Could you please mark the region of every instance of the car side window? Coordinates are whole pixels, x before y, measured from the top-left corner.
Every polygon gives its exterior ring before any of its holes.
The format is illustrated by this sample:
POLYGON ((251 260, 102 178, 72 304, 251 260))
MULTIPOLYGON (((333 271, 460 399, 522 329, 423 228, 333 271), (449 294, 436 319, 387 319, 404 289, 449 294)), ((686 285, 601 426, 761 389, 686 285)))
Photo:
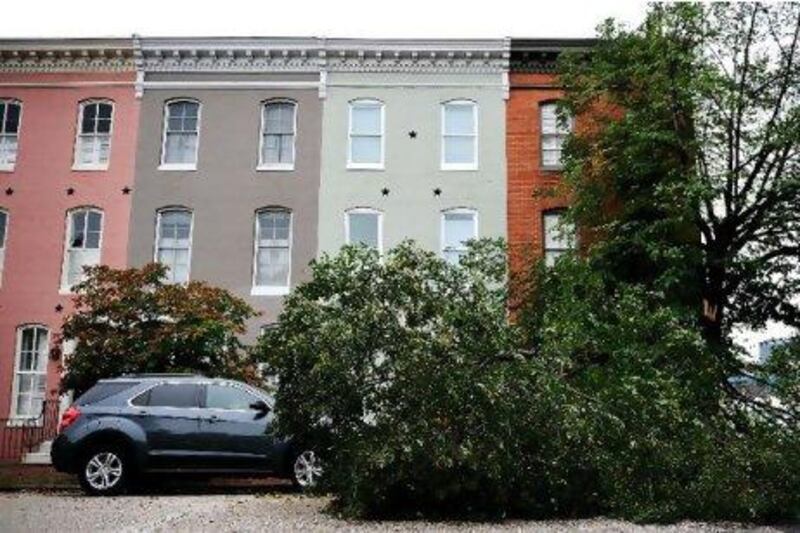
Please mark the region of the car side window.
POLYGON ((154 387, 132 400, 132 404, 140 406, 185 408, 199 407, 200 386, 196 384, 162 384, 154 387))
POLYGON ((205 407, 213 409, 242 410, 246 410, 250 409, 250 405, 260 399, 253 395, 237 387, 213 384, 209 384, 206 388, 206 400, 205 407))

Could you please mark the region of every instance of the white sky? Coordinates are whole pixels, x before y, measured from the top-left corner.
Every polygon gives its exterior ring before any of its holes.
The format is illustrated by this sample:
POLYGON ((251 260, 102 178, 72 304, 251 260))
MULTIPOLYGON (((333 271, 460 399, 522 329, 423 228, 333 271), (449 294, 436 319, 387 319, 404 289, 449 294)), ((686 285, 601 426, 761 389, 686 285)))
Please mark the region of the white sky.
POLYGON ((597 24, 609 16, 635 26, 641 21, 646 8, 645 2, 630 0, 486 0, 479 2, 464 0, 236 0, 209 1, 204 0, 6 0, 1 10, 0 38, 19 37, 66 37, 111 36, 124 37, 136 33, 146 36, 275 36, 484 38, 515 37, 592 37, 597 24))

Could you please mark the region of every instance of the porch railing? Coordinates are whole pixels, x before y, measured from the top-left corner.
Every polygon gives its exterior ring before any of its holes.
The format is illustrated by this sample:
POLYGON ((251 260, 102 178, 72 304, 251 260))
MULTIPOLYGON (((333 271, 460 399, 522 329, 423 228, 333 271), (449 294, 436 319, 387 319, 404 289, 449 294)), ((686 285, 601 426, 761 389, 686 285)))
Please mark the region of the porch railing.
POLYGON ((35 450, 40 444, 56 437, 59 419, 59 401, 57 396, 44 401, 41 412, 38 417, 22 418, 0 418, 0 461, 9 462, 19 462, 25 454, 35 450))

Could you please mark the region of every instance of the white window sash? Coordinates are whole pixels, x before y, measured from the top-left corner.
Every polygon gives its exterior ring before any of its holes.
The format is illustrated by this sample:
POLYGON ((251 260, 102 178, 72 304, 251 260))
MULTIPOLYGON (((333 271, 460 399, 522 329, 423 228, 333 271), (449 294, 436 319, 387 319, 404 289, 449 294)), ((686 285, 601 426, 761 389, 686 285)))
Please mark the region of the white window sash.
POLYGON ((259 162, 257 170, 266 170, 289 171, 294 170, 296 157, 297 117, 297 103, 286 101, 270 101, 262 106, 261 115, 261 131, 259 151, 259 162), (292 106, 292 127, 291 132, 268 132, 267 127, 266 113, 268 105, 277 105, 279 104, 287 104, 292 106), (267 161, 265 157, 267 143, 270 138, 278 138, 279 154, 278 161, 267 161), (283 160, 283 142, 285 138, 290 138, 287 160, 283 160))
POLYGON ((375 216, 377 243, 377 250, 381 255, 383 252, 383 213, 379 210, 367 208, 355 208, 345 211, 344 221, 345 231, 345 240, 346 244, 353 244, 353 241, 351 237, 351 215, 371 215, 375 216))
POLYGON ((474 240, 479 238, 479 223, 477 211, 469 209, 453 209, 443 213, 441 220, 441 252, 444 259, 449 261, 449 257, 457 256, 456 265, 468 250, 467 244, 463 241, 456 243, 450 243, 448 237, 448 215, 471 215, 472 235, 468 240, 474 240))
POLYGON ((456 101, 442 104, 441 109, 441 152, 440 169, 446 171, 462 171, 466 170, 473 171, 478 169, 479 131, 479 121, 478 104, 470 101, 456 101), (472 131, 467 133, 448 133, 446 128, 447 114, 448 110, 457 107, 469 107, 473 113, 472 131), (468 162, 448 162, 447 157, 448 141, 456 139, 472 139, 472 161, 468 162))
POLYGON ((42 415, 40 410, 32 409, 37 401, 44 402, 46 395, 46 386, 48 359, 47 354, 50 344, 50 331, 42 326, 27 326, 17 330, 15 361, 12 394, 10 405, 10 419, 15 420, 24 420, 37 419, 42 415), (40 363, 35 370, 25 370, 21 369, 23 358, 22 344, 24 333, 29 330, 33 330, 34 339, 31 355, 40 363), (21 389, 24 377, 31 377, 31 387, 29 391, 23 393, 21 389), (41 334, 45 335, 43 353, 38 352, 39 344, 39 338, 41 334), (25 405, 27 413, 20 412, 25 405), (21 405, 19 401, 21 397, 25 400, 21 405), (40 390, 40 383, 44 390, 40 390))
POLYGON ((202 113, 202 103, 192 100, 174 100, 166 103, 164 107, 161 158, 159 170, 172 171, 192 171, 197 169, 198 156, 200 143, 200 129, 202 113), (171 105, 182 103, 183 102, 192 103, 197 105, 196 125, 194 130, 171 130, 169 125, 171 105), (169 162, 171 158, 168 152, 168 141, 171 136, 184 136, 187 138, 194 137, 194 144, 191 156, 188 161, 169 162))
POLYGON ((18 133, 7 134, 3 132, 0 136, 0 170, 13 170, 15 166, 17 157, 19 143, 18 142, 18 133))
POLYGON ((347 162, 347 169, 383 170, 385 167, 385 107, 383 103, 377 101, 363 100, 350 103, 349 109, 348 143, 347 162), (354 132, 353 111, 359 107, 375 109, 379 114, 380 131, 377 133, 368 133, 354 132), (353 154, 354 139, 378 139, 379 151, 378 161, 360 162, 354 161, 353 154))
POLYGON ((263 211, 256 214, 255 221, 255 230, 253 264, 253 274, 251 295, 277 296, 288 294, 291 286, 292 256, 293 221, 293 214, 290 212, 285 212, 289 220, 287 239, 261 239, 260 215, 270 211, 263 211), (286 251, 287 260, 285 282, 278 284, 266 284, 260 283, 261 274, 259 258, 262 251, 268 251, 273 250, 286 251))
POLYGON ((109 166, 111 151, 112 137, 114 129, 115 107, 111 101, 92 101, 81 104, 79 111, 73 163, 73 170, 107 170, 109 166), (98 104, 111 105, 110 125, 108 133, 96 132, 98 121, 96 116, 92 132, 82 133, 82 125, 86 108, 93 105, 99 106, 98 104), (89 157, 85 158, 87 153, 89 157))
POLYGON ((193 220, 193 214, 189 211, 164 210, 157 213, 156 230, 153 260, 167 267, 167 272, 166 274, 168 283, 187 283, 191 278, 191 258, 192 252, 193 220), (181 213, 189 217, 189 232, 187 238, 161 237, 161 228, 164 216, 172 213, 181 213), (177 268, 175 259, 179 252, 185 252, 187 256, 186 260, 185 279, 176 279, 177 268), (166 262, 163 258, 164 255, 169 255, 173 258, 173 262, 166 262))

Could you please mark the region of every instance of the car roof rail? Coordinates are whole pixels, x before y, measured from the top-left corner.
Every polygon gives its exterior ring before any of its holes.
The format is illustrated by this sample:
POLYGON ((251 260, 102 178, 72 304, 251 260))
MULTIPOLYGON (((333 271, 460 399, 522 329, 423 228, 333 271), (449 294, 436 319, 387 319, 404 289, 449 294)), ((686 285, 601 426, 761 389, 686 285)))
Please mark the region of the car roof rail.
POLYGON ((197 373, 126 373, 117 377, 124 378, 204 378, 205 376, 201 374, 197 373))

